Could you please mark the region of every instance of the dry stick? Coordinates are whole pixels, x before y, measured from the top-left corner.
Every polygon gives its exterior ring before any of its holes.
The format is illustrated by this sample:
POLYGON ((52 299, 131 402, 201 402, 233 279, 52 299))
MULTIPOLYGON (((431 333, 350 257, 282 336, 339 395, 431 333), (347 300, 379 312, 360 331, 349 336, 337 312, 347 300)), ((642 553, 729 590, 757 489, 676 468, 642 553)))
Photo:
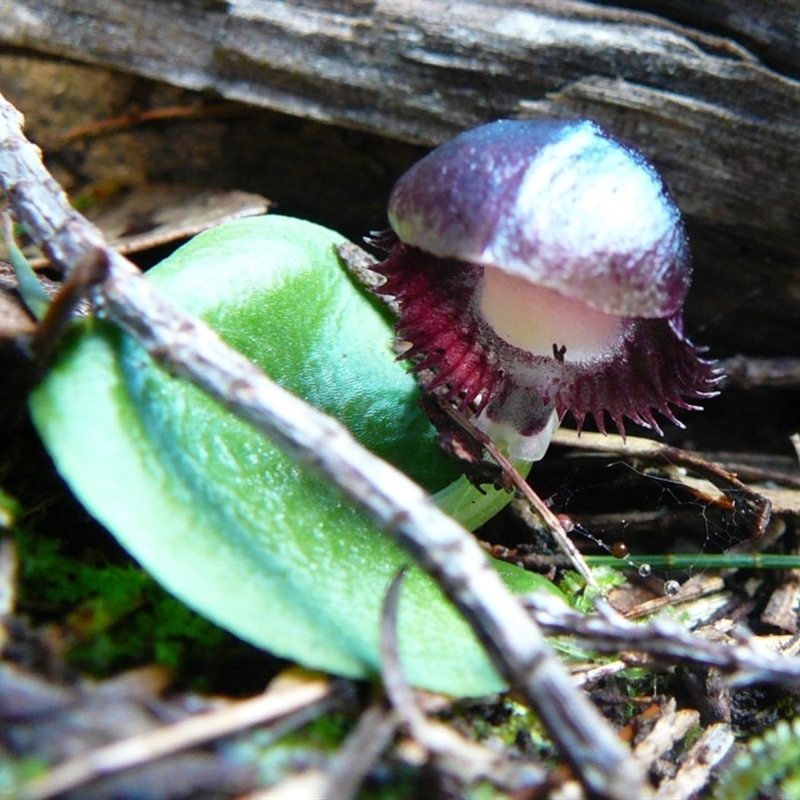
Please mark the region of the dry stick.
POLYGON ((739 355, 720 361, 725 378, 723 386, 739 388, 746 390, 758 388, 796 389, 800 386, 800 359, 794 358, 757 358, 739 355))
POLYGON ((423 746, 428 746, 425 738, 426 720, 416 701, 412 691, 405 679, 398 647, 398 611, 401 586, 406 573, 406 569, 400 569, 391 582, 385 596, 381 618, 380 645, 382 682, 389 700, 396 713, 409 731, 423 746))
POLYGON ((589 587, 599 588, 596 578, 582 555, 570 538, 568 531, 560 520, 525 480, 510 461, 503 454, 489 437, 473 425, 460 411, 442 402, 441 407, 455 422, 481 444, 502 470, 505 477, 510 480, 514 487, 526 500, 545 524, 559 547, 579 574, 583 577, 589 587))
POLYGON ((428 719, 419 704, 415 694, 405 679, 398 641, 398 612, 401 583, 406 572, 404 568, 393 579, 386 593, 381 618, 380 645, 382 682, 389 700, 400 723, 404 725, 410 735, 424 750, 444 777, 451 776, 462 786, 476 785, 480 781, 487 781, 496 788, 513 794, 521 790, 530 793, 550 783, 547 771, 543 768, 509 758, 505 753, 472 740, 445 723, 428 719))
POLYGON ((73 790, 93 780, 125 769, 142 765, 163 757, 233 734, 254 726, 285 719, 297 715, 296 728, 340 703, 342 696, 341 687, 322 677, 305 680, 292 687, 270 690, 263 694, 219 709, 201 714, 100 747, 66 760, 41 776, 30 781, 22 788, 24 800, 44 800, 73 790))
POLYGON ((45 364, 50 359, 61 335, 65 330, 73 315, 92 287, 100 283, 105 276, 106 262, 102 250, 92 250, 87 255, 87 259, 77 264, 57 295, 53 299, 44 318, 40 322, 31 342, 31 350, 38 362, 45 364))
POLYGON ((71 129, 59 138, 56 145, 56 151, 79 139, 91 139, 123 131, 142 124, 161 121, 188 120, 247 114, 250 107, 226 101, 219 103, 193 106, 172 106, 125 113, 118 116, 88 123, 71 129))
POLYGON ((390 744, 398 726, 397 717, 381 698, 375 701, 362 713, 356 726, 341 746, 321 780, 317 800, 348 800, 357 796, 361 787, 369 772, 381 754, 390 744))
POLYGON ((102 252, 109 268, 105 278, 93 291, 96 309, 141 343, 158 364, 198 386, 257 428, 294 459, 324 476, 371 516, 376 525, 409 551, 435 579, 474 629, 501 675, 526 696, 590 794, 614 798, 641 797, 650 793, 639 766, 591 701, 573 685, 571 678, 519 601, 510 594, 473 536, 435 506, 429 496, 406 476, 359 445, 342 425, 276 385, 241 354, 227 346, 209 327, 179 310, 159 295, 133 264, 107 247, 99 230, 71 208, 63 191, 44 168, 38 150, 23 137, 21 115, 0 94, 0 180, 17 217, 46 255, 70 274, 77 264, 84 263, 93 249, 102 252))
POLYGON ((704 667, 714 667, 732 676, 732 682, 739 686, 758 683, 769 683, 797 687, 800 683, 800 660, 784 656, 760 646, 757 639, 744 639, 733 645, 703 638, 686 630, 681 624, 669 619, 656 619, 647 623, 634 623, 615 611, 606 601, 596 601, 598 615, 587 616, 570 608, 559 600, 542 593, 526 600, 529 609, 541 628, 551 635, 566 635, 578 638, 596 652, 617 653, 621 650, 642 652, 670 663, 689 663, 704 667))

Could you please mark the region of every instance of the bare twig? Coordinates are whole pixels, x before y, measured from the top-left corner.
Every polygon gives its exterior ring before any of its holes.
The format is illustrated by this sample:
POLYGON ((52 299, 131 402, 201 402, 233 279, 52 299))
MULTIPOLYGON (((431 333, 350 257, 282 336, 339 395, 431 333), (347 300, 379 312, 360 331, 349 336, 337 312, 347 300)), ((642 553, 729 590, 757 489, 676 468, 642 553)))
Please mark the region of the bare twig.
POLYGON ((333 760, 322 779, 315 795, 320 800, 347 800, 357 795, 362 783, 375 762, 391 741, 397 729, 397 717, 382 698, 373 703, 362 713, 354 730, 350 733, 333 760))
POLYGON ((417 705, 412 691, 405 680, 398 650, 397 631, 397 622, 400 591, 406 570, 404 569, 397 573, 390 584, 385 597, 381 619, 380 649, 381 657, 381 677, 389 700, 399 718, 413 736, 424 746, 429 749, 425 716, 417 705))
POLYGON ((669 606, 675 606, 690 603, 704 597, 718 594, 724 587, 724 581, 721 577, 712 575, 696 575, 681 586, 675 594, 666 594, 645 600, 625 610, 623 615, 625 619, 630 620, 642 619, 658 612, 669 606))
POLYGON ((757 358, 739 355, 723 360, 720 365, 725 375, 723 385, 747 390, 755 388, 794 389, 800 388, 800 359, 794 358, 757 358))
POLYGON ((400 571, 395 577, 388 588, 383 608, 381 630, 381 659, 383 684, 396 715, 416 742, 435 763, 442 772, 449 774, 462 785, 470 786, 483 779, 510 791, 530 791, 543 786, 547 779, 547 772, 536 766, 512 761, 504 753, 468 739, 454 728, 428 718, 418 704, 414 693, 405 681, 397 640, 397 616, 400 592, 404 571, 400 571))
POLYGON ((227 102, 184 106, 175 106, 133 111, 113 117, 87 123, 73 128, 65 132, 55 145, 57 150, 77 140, 101 137, 147 123, 179 120, 216 118, 234 115, 242 116, 246 112, 243 106, 227 102))
POLYGON ((57 342, 71 320, 72 316, 93 287, 105 277, 106 263, 101 250, 93 250, 88 253, 86 259, 78 263, 61 290, 52 301, 33 338, 31 345, 32 352, 40 362, 45 363, 51 357, 57 342))
POLYGON ((23 796, 28 800, 44 800, 74 789, 98 778, 152 761, 254 726, 294 717, 298 727, 342 700, 342 695, 328 679, 321 678, 307 678, 291 686, 278 687, 258 696, 98 748, 65 761, 23 787, 23 796))
POLYGON ((0 96, 0 181, 17 217, 43 251, 69 274, 95 250, 104 252, 109 273, 94 291, 94 302, 110 320, 139 341, 158 363, 195 384, 255 427, 296 460, 322 474, 369 514, 376 524, 411 553, 437 581, 475 630, 500 673, 526 696, 590 793, 617 799, 649 793, 639 767, 588 698, 580 692, 518 600, 511 595, 473 537, 439 509, 415 483, 359 445, 343 426, 279 387, 239 353, 226 346, 212 330, 162 299, 131 263, 108 248, 98 230, 68 205, 65 194, 43 167, 38 150, 23 137, 21 114, 0 96))
POLYGON ((598 664, 593 662, 573 667, 571 671, 574 680, 577 685, 587 688, 631 668, 630 661, 619 659, 614 661, 598 664))
POLYGON ((765 682, 796 685, 800 682, 800 662, 757 646, 755 642, 748 639, 730 645, 705 639, 686 630, 684 626, 671 620, 657 619, 647 623, 634 623, 617 613, 604 601, 597 601, 598 615, 586 616, 570 608, 556 598, 542 594, 527 599, 528 607, 540 627, 549 634, 574 636, 583 641, 587 647, 597 652, 617 653, 621 651, 638 652, 673 663, 689 663, 705 667, 715 667, 728 674, 737 685, 751 684, 765 682))

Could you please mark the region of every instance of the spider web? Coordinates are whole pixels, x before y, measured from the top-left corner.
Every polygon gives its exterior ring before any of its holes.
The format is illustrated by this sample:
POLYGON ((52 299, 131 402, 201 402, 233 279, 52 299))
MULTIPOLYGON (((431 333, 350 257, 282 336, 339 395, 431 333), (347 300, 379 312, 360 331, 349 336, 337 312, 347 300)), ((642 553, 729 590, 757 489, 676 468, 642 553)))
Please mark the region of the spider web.
MULTIPOLYGON (((557 470, 557 480, 551 483, 546 494, 554 509, 569 516, 576 525, 571 537, 586 554, 605 554, 617 556, 633 568, 645 572, 653 557, 672 553, 690 557, 689 566, 652 568, 651 574, 665 580, 685 581, 700 569, 691 562, 691 557, 711 554, 723 557, 725 553, 748 542, 752 535, 752 519, 736 503, 710 485, 690 474, 673 477, 670 472, 680 468, 670 465, 643 465, 616 458, 599 459, 589 457, 563 471, 557 470)), ((538 483, 538 474, 531 476, 534 484, 538 483)))

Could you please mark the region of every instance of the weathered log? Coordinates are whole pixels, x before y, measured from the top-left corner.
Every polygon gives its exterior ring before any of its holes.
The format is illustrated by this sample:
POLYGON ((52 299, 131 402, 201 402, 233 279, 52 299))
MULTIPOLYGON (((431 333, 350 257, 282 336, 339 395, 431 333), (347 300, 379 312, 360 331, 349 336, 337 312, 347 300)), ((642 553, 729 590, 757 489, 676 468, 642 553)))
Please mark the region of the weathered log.
MULTIPOLYGON (((795 0, 771 0, 767 3, 756 0, 705 0, 701 3, 691 0, 626 0, 625 6, 657 14, 681 24, 726 37, 743 45, 767 65, 794 77, 800 77, 800 41, 798 37, 798 17, 800 10, 795 0)), ((621 5, 613 0, 599 0, 605 5, 621 5)))
POLYGON ((688 218, 696 255, 697 275, 689 313, 690 326, 724 355, 738 351, 771 355, 797 353, 800 348, 800 247, 796 234, 800 217, 800 82, 777 69, 791 63, 791 34, 800 12, 784 3, 736 2, 717 0, 714 14, 691 14, 687 4, 677 4, 681 19, 710 25, 758 47, 761 60, 731 40, 644 13, 583 2, 381 0, 184 2, 103 0, 0 0, 0 41, 117 68, 296 115, 367 130, 400 140, 434 144, 478 122, 505 116, 591 116, 647 153, 658 164, 688 218))

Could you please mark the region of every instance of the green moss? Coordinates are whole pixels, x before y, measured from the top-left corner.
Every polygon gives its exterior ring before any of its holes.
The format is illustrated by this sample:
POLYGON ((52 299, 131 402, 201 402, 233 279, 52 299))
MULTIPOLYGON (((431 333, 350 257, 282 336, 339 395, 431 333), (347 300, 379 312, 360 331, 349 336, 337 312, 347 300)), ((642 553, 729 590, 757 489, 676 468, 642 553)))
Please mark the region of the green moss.
POLYGON ((5 530, 9 530, 13 527, 14 523, 18 516, 20 511, 19 505, 15 499, 0 488, 0 531, 5 530))
POLYGON ((532 750, 550 752, 551 745, 543 730, 538 716, 528 707, 515 701, 506 695, 501 695, 489 701, 469 702, 458 703, 446 716, 446 722, 451 723, 469 738, 481 741, 500 740, 507 749, 520 750, 520 742, 524 739, 524 748, 527 754, 532 750))
MULTIPOLYGON (((14 531, 20 554, 20 604, 37 623, 55 623, 61 625, 67 647, 66 658, 71 665, 98 677, 108 676, 124 669, 150 663, 162 664, 177 672, 181 683, 196 689, 220 687, 226 683, 228 667, 243 658, 264 667, 264 656, 198 615, 167 593, 133 562, 87 545, 69 553, 66 543, 37 535, 26 527, 14 531)), ((269 674, 265 670, 256 680, 255 689, 262 688, 269 674)), ((246 690, 246 681, 238 690, 246 690)))
POLYGON ((39 759, 31 758, 14 758, 3 752, 0 756, 0 798, 14 798, 23 796, 22 787, 31 780, 37 778, 47 771, 48 765, 39 759))

